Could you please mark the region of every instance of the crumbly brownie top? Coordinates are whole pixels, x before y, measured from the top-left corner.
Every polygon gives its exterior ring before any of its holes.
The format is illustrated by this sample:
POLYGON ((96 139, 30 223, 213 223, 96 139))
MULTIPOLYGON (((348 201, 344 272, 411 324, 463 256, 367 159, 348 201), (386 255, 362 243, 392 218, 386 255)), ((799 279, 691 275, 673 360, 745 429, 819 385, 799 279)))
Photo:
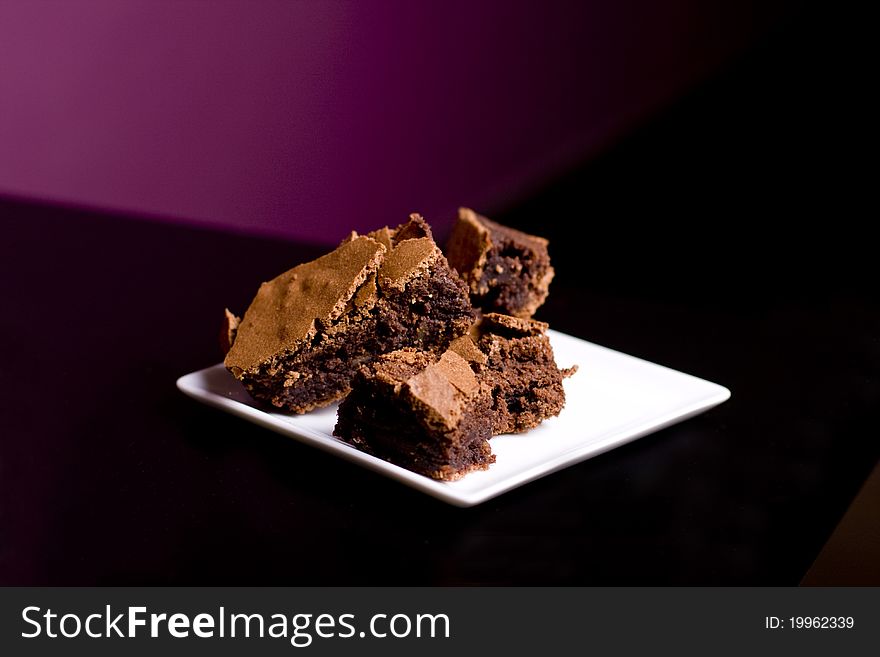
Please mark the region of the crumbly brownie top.
POLYGON ((535 320, 516 317, 498 313, 484 313, 478 327, 479 333, 492 333, 502 335, 509 337, 519 336, 538 335, 544 334, 549 327, 549 324, 535 320))
POLYGON ((429 225, 422 216, 416 213, 409 214, 409 221, 400 226, 392 232, 392 239, 395 244, 407 239, 426 238, 433 240, 433 236, 432 231, 429 225))
MULTIPOLYGON (((367 237, 370 237, 380 242, 390 251, 393 245, 392 242, 395 230, 387 226, 367 233, 367 237)), ((352 231, 351 237, 347 239, 352 239, 358 236, 356 232, 352 231)))
POLYGON ((463 335, 453 341, 449 346, 449 350, 456 353, 469 363, 485 364, 487 361, 487 357, 477 346, 473 338, 469 335, 463 335))
POLYGON ((479 390, 479 384, 467 361, 454 351, 446 351, 436 363, 427 353, 408 350, 401 350, 382 356, 373 366, 375 377, 409 399, 409 403, 425 412, 426 421, 429 425, 448 430, 454 429, 467 409, 469 401, 479 390))
POLYGON ((235 340, 225 360, 226 367, 233 370, 249 371, 279 354, 296 348, 298 344, 315 336, 317 322, 328 325, 339 318, 358 289, 381 264, 386 249, 380 242, 368 237, 355 237, 332 252, 310 262, 298 266, 263 284, 246 312, 238 329, 235 340))
MULTIPOLYGON (((429 224, 425 221, 423 217, 417 213, 413 213, 409 215, 408 221, 394 228, 384 227, 367 233, 366 236, 375 239, 391 250, 392 247, 405 240, 411 239, 426 238, 433 240, 433 235, 429 224)), ((350 241, 360 235, 355 231, 351 231, 350 235, 343 240, 343 243, 350 241)))
POLYGON ((438 362, 434 364, 429 368, 436 371, 453 385, 457 389, 462 393, 468 396, 475 394, 479 390, 479 385, 475 376, 469 365, 457 352, 447 351, 442 354, 438 362))
POLYGON ((379 271, 379 283, 381 287, 403 289, 412 279, 417 277, 434 264, 443 254, 430 237, 408 239, 397 243, 384 259, 379 271))
POLYGON ((362 236, 354 232, 334 251, 313 261, 298 266, 263 284, 234 333, 230 330, 229 337, 233 337, 224 364, 235 373, 252 371, 281 354, 295 350, 300 344, 313 338, 319 327, 328 328, 346 313, 367 311, 374 305, 380 289, 404 289, 408 283, 434 265, 443 255, 432 239, 430 227, 418 214, 412 214, 409 221, 394 229, 386 227, 362 236))
MULTIPOLYGON (((378 273, 378 282, 380 287, 385 288, 403 289, 408 283, 436 263, 443 255, 433 240, 432 231, 421 215, 414 213, 409 216, 408 221, 393 229, 387 226, 367 233, 366 237, 371 238, 385 246, 387 250, 378 273)), ((357 232, 353 231, 343 244, 347 243, 359 237, 357 232)))

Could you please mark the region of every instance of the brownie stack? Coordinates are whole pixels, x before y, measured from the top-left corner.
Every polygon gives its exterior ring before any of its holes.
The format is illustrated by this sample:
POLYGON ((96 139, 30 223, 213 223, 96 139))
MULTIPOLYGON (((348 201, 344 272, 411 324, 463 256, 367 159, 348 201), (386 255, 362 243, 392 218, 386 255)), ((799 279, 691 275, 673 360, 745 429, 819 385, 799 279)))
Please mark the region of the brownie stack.
POLYGON ((396 228, 384 228, 362 236, 353 232, 334 252, 294 268, 263 284, 241 321, 227 310, 221 340, 227 351, 225 365, 255 399, 298 414, 341 400, 334 434, 358 448, 419 473, 441 480, 453 480, 475 469, 486 469, 495 459, 488 441, 495 434, 526 431, 560 412, 565 401, 562 379, 574 371, 557 368, 544 324, 530 318, 545 299, 553 272, 547 251, 547 241, 494 223, 463 208, 443 256, 426 222, 417 214, 396 228))

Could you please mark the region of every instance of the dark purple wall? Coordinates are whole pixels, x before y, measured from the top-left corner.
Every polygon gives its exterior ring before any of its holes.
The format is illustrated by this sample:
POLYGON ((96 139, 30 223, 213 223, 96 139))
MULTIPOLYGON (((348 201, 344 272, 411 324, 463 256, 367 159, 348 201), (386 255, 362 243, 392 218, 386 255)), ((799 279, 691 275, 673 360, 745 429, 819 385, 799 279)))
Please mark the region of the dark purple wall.
POLYGON ((0 192, 195 221, 333 243, 351 228, 365 229, 398 221, 415 209, 441 225, 460 203, 486 208, 504 204, 609 140, 724 61, 769 24, 780 3, 687 0, 554 2, 267 2, 174 2, 95 0, 52 2, 0 1, 0 192))

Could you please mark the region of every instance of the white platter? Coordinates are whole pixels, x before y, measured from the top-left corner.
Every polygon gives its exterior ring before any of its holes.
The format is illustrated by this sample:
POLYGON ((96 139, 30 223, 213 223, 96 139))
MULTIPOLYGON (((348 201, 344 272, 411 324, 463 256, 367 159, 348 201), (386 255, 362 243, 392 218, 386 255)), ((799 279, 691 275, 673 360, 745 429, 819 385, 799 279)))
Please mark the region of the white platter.
POLYGON ((241 385, 220 364, 182 376, 176 383, 182 392, 202 402, 356 463, 451 504, 463 507, 476 505, 521 485, 698 414, 729 399, 730 391, 722 386, 551 330, 549 334, 559 366, 579 365, 579 371, 565 382, 567 402, 561 415, 524 434, 496 436, 490 441, 497 460, 487 471, 473 472, 455 482, 441 482, 419 475, 353 448, 332 435, 336 417, 336 405, 300 416, 294 416, 263 410, 249 396, 241 385))

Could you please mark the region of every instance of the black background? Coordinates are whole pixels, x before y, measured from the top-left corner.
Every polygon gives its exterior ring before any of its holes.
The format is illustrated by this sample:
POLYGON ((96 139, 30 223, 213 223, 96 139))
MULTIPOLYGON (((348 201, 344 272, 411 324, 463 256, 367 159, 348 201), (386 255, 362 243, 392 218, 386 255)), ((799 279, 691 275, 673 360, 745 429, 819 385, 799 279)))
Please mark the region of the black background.
POLYGON ((534 194, 485 211, 502 221, 549 236, 557 272, 550 299, 538 315, 559 330, 718 382, 734 392, 731 400, 715 410, 502 496, 474 509, 455 509, 376 475, 187 400, 173 387, 176 377, 220 360, 213 340, 222 307, 245 308, 257 284, 321 250, 306 246, 132 220, 8 199, 0 202, 5 251, 0 267, 4 314, 0 328, 3 422, 0 461, 0 584, 797 584, 879 456, 876 420, 880 399, 880 306, 876 292, 876 246, 861 226, 872 218, 868 202, 865 59, 853 16, 797 14, 737 62, 606 152, 534 194))

